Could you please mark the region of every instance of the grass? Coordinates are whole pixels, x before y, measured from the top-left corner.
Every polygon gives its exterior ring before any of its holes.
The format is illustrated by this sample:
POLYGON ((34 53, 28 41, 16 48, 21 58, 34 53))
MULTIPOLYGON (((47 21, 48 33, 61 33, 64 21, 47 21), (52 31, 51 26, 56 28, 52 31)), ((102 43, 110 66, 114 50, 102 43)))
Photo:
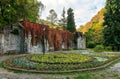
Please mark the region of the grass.
POLYGON ((85 73, 87 74, 82 74, 77 77, 73 78, 76 79, 101 79, 99 78, 98 78, 95 76, 91 74, 85 73))
POLYGON ((0 68, 4 67, 3 66, 3 62, 0 63, 0 68))

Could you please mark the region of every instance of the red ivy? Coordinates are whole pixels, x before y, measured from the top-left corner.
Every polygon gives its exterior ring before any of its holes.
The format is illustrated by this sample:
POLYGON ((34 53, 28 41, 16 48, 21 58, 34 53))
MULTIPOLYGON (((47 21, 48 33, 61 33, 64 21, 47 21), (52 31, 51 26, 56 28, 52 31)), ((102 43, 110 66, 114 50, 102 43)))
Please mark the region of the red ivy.
POLYGON ((42 40, 44 35, 45 37, 45 38, 48 42, 50 47, 54 47, 56 49, 54 50, 59 50, 60 49, 62 44, 64 44, 64 47, 67 48, 67 43, 71 43, 71 44, 69 44, 70 46, 72 43, 73 39, 71 37, 74 35, 72 33, 66 30, 61 30, 57 29, 49 28, 49 26, 41 24, 29 22, 27 21, 23 21, 22 23, 25 29, 25 37, 29 38, 28 37, 29 33, 31 36, 31 44, 33 45, 36 40, 39 44, 41 42, 41 38, 42 40))

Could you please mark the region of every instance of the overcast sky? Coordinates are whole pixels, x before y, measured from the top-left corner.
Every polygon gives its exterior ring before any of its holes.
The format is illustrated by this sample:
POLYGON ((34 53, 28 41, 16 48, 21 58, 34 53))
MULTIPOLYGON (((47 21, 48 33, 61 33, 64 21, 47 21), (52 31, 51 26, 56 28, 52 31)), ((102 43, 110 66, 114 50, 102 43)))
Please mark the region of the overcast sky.
POLYGON ((99 10, 101 10, 101 7, 102 9, 105 5, 106 0, 37 0, 40 1, 44 4, 46 8, 45 9, 42 13, 41 17, 42 19, 46 19, 46 18, 49 14, 49 10, 52 9, 54 9, 60 19, 64 6, 65 8, 66 12, 68 8, 72 8, 74 11, 74 17, 77 28, 81 25, 83 25, 87 22, 90 21, 93 16, 96 15, 99 10))

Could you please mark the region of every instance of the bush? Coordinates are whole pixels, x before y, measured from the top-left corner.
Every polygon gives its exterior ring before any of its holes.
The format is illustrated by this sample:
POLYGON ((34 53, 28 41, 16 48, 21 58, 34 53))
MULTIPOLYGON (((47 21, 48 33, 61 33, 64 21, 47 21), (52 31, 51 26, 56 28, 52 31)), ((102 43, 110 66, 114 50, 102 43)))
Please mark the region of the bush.
POLYGON ((110 51, 112 50, 112 47, 111 46, 107 46, 106 48, 105 46, 105 50, 110 51))
POLYGON ((94 48, 96 46, 94 42, 92 41, 91 41, 87 43, 87 47, 90 48, 94 48))
POLYGON ((69 48, 69 52, 70 51, 74 50, 74 48, 69 48))
POLYGON ((94 49, 95 52, 102 52, 104 50, 104 46, 102 45, 97 45, 94 49))

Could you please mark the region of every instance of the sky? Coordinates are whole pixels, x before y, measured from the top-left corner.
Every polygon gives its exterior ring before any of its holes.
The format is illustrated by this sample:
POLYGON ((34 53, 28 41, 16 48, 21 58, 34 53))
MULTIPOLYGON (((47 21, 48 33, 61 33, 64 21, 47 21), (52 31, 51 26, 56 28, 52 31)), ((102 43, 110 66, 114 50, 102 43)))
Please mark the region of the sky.
MULTIPOLYGON (((83 25, 90 21, 92 18, 92 17, 96 15, 98 11, 100 11, 105 5, 106 0, 37 0, 40 1, 45 5, 45 9, 43 10, 41 16, 39 17, 46 20, 46 18, 49 14, 49 10, 54 9, 57 14, 59 19, 60 19, 64 6, 67 14, 67 10, 70 8, 72 8, 74 13, 74 17, 76 26, 76 28, 79 28, 80 25, 83 25)), ((67 18, 67 15, 66 16, 67 18)))

